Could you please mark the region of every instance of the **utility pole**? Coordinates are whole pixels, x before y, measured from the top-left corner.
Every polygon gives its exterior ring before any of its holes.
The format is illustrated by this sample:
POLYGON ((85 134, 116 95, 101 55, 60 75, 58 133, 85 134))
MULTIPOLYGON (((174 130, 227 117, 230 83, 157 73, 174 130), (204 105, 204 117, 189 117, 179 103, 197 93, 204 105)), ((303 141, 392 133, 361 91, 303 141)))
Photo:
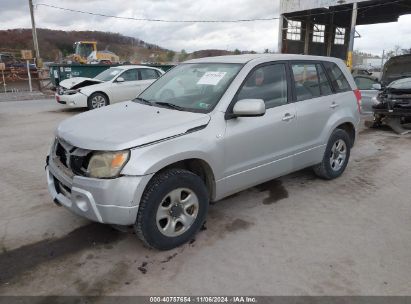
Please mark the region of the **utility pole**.
POLYGON ((42 65, 42 63, 40 55, 38 41, 36 27, 35 22, 33 5, 32 0, 29 0, 29 5, 31 18, 32 28, 32 34, 34 46, 36 57, 36 61, 37 65, 41 67, 42 65))
POLYGON ((347 64, 350 69, 351 70, 353 66, 353 57, 354 41, 356 30, 355 30, 357 18, 358 4, 359 3, 355 2, 353 4, 352 16, 351 25, 350 37, 348 50, 347 59, 347 64))

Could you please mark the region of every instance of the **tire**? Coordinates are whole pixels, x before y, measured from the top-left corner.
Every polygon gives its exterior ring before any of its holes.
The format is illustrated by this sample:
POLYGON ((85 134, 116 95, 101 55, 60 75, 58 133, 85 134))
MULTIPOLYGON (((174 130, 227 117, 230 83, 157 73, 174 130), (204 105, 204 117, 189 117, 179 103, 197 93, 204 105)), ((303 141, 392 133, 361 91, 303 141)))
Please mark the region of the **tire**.
POLYGON ((330 137, 321 163, 313 167, 315 174, 319 177, 328 180, 334 179, 342 175, 345 170, 349 160, 350 156, 350 151, 352 144, 351 140, 347 132, 341 129, 335 129, 330 137))
POLYGON ((171 169, 155 175, 148 185, 141 199, 136 221, 134 228, 137 235, 147 246, 161 250, 169 250, 179 246, 193 239, 205 221, 208 210, 209 202, 208 192, 204 183, 200 177, 189 171, 181 169, 171 169))
POLYGON ((108 105, 109 103, 108 97, 102 93, 97 92, 95 93, 91 94, 87 101, 88 109, 91 110, 103 107, 108 105))

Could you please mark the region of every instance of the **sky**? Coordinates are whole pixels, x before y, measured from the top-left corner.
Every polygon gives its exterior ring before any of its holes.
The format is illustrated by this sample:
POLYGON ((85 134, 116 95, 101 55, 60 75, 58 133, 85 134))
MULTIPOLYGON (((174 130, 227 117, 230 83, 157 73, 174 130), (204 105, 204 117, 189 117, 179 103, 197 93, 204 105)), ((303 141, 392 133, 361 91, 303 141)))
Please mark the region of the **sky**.
MULTIPOLYGON (((177 51, 184 49, 189 52, 204 49, 221 49, 232 50, 236 49, 261 52, 268 49, 273 51, 277 50, 278 24, 277 20, 242 23, 230 23, 226 24, 216 23, 163 23, 122 20, 93 16, 58 10, 42 6, 36 6, 35 11, 37 27, 64 30, 87 30, 108 31, 138 38, 157 45, 177 51)), ((57 6, 119 16, 173 20, 229 20, 279 17, 279 0, 109 0, 33 0, 34 4, 45 3, 57 6)), ((388 50, 393 49, 396 44, 406 48, 411 48, 411 15, 401 16, 399 22, 357 27, 357 31, 362 35, 355 40, 355 49, 375 54, 381 54, 383 49, 388 50)), ((31 27, 28 0, 0 0, 0 29, 25 28, 31 27)))

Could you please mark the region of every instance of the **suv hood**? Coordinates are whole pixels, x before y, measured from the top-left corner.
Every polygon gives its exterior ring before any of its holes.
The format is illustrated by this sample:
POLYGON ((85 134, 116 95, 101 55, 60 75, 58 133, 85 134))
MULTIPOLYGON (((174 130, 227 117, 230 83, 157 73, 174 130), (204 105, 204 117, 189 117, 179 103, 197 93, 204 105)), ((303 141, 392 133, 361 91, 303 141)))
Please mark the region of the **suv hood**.
POLYGON ((132 101, 128 101, 86 112, 65 120, 58 126, 56 136, 66 141, 73 146, 88 150, 111 151, 116 151, 144 145, 176 136, 182 135, 197 127, 207 125, 211 117, 207 114, 181 111, 140 104, 132 101))
POLYGON ((87 86, 95 84, 103 83, 103 81, 92 78, 79 77, 76 77, 67 79, 61 81, 59 85, 64 88, 67 89, 76 89, 87 86))

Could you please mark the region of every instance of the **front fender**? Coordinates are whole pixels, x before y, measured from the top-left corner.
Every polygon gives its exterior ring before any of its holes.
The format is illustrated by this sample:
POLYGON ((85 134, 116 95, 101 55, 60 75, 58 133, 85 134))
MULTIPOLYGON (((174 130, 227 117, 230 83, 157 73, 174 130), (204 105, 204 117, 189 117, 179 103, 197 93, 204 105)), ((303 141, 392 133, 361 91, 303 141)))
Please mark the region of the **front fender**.
POLYGON ((218 139, 214 138, 208 139, 205 131, 201 131, 191 134, 183 135, 169 140, 139 148, 132 149, 129 161, 123 170, 121 174, 130 175, 146 175, 155 173, 167 166, 177 162, 189 159, 198 159, 203 161, 208 164, 216 180, 220 178, 220 173, 218 169, 222 167, 223 151, 222 147, 217 147, 218 143, 218 139), (202 135, 198 133, 203 133, 202 135))

